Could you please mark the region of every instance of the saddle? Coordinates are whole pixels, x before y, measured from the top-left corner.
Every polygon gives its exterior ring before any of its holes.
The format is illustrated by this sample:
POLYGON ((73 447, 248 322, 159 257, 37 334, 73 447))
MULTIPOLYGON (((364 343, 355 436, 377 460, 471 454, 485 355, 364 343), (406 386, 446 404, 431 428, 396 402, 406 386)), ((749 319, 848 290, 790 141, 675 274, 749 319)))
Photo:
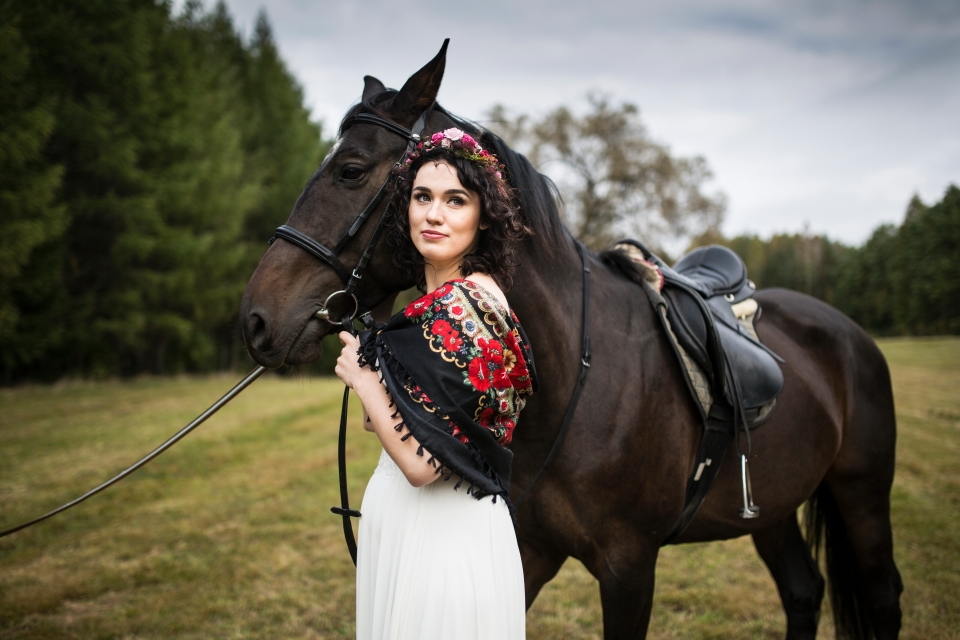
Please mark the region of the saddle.
MULTIPOLYGON (((688 481, 686 505, 679 519, 663 544, 669 543, 683 532, 695 515, 719 471, 720 464, 731 441, 744 434, 749 449, 749 432, 770 418, 783 383, 783 376, 778 364, 784 361, 759 341, 754 324, 761 311, 754 297, 755 285, 747 277, 746 267, 738 255, 726 247, 713 245, 696 249, 683 256, 672 268, 637 240, 623 240, 603 255, 605 259, 619 267, 634 280, 639 278, 681 364, 686 382, 704 421, 704 431, 697 454, 695 472, 688 481), (631 262, 632 272, 623 261, 624 256, 631 262)), ((753 503, 746 457, 741 454, 744 506, 740 515, 745 518, 757 517, 760 509, 753 503)))

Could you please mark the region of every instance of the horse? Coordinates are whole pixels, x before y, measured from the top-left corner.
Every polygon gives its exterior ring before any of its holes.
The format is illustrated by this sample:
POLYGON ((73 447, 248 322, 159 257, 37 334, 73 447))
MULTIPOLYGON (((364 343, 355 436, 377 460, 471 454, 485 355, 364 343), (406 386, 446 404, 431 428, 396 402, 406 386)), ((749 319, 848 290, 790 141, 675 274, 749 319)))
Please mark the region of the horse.
MULTIPOLYGON (((527 404, 513 438, 512 499, 530 486, 553 445, 581 371, 583 267, 590 269, 592 367, 567 435, 551 466, 516 509, 516 530, 523 564, 527 608, 568 557, 577 558, 599 582, 604 636, 608 640, 645 638, 651 613, 658 553, 681 511, 703 426, 664 331, 643 291, 605 253, 585 252, 583 265, 577 242, 563 224, 553 183, 497 136, 435 104, 445 67, 446 44, 397 91, 366 75, 361 101, 348 110, 340 126, 336 143, 298 197, 286 224, 326 247, 345 237, 339 257, 344 266, 358 264, 365 247, 373 250, 356 290, 379 321, 388 317, 397 293, 413 285, 399 278, 386 243, 375 244, 372 224, 348 235, 357 213, 374 204, 374 219, 388 206, 375 196, 409 142, 396 132, 356 116, 364 113, 409 130, 419 120, 428 132, 459 126, 502 160, 532 236, 525 240, 509 303, 523 323, 535 354, 542 389, 527 404)), ((763 510, 757 519, 740 518, 740 457, 728 450, 714 485, 693 521, 671 545, 751 536, 777 587, 787 619, 787 639, 815 639, 825 586, 817 557, 824 550, 838 638, 898 638, 902 584, 893 556, 889 501, 894 472, 896 427, 890 378, 885 360, 871 338, 845 315, 816 299, 787 289, 758 291, 762 314, 755 327, 765 344, 783 358, 783 388, 770 419, 752 434, 751 464, 754 497, 763 510), (806 502, 806 541, 796 514, 806 502)), ((265 367, 313 363, 321 356, 321 338, 338 328, 317 315, 332 293, 342 288, 336 272, 292 242, 273 242, 245 287, 240 313, 242 333, 251 357, 265 367)))

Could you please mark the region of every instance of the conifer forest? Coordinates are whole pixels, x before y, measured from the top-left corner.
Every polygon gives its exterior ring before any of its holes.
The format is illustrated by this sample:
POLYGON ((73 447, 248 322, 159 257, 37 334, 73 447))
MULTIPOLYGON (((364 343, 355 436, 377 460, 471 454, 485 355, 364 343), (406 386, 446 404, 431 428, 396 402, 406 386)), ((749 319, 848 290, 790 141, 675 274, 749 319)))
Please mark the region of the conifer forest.
MULTIPOLYGON (((149 0, 0 0, 0 379, 2 385, 67 378, 95 378, 233 369, 249 366, 236 320, 241 294, 275 227, 284 222, 303 186, 325 156, 334 124, 312 120, 302 89, 281 58, 265 12, 249 34, 240 33, 223 2, 210 7, 191 0, 180 6, 149 0)), ((786 286, 827 300, 876 335, 960 334, 960 189, 951 185, 938 203, 925 203, 914 197, 901 224, 880 226, 861 247, 851 247, 809 234, 727 238, 710 229, 694 241, 727 243, 745 258, 752 279, 761 287, 786 286)))

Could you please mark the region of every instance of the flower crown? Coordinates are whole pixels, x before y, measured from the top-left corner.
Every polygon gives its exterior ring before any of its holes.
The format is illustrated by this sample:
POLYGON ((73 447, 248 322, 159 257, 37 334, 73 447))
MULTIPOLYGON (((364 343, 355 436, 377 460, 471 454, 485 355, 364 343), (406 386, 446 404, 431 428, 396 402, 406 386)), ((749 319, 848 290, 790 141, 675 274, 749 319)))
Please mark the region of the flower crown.
POLYGON ((474 162, 482 166, 499 181, 503 181, 502 173, 503 167, 496 156, 483 149, 473 137, 458 128, 450 128, 436 133, 418 143, 415 148, 408 152, 397 166, 397 172, 402 173, 409 171, 411 164, 421 156, 440 149, 449 149, 454 155, 474 162))

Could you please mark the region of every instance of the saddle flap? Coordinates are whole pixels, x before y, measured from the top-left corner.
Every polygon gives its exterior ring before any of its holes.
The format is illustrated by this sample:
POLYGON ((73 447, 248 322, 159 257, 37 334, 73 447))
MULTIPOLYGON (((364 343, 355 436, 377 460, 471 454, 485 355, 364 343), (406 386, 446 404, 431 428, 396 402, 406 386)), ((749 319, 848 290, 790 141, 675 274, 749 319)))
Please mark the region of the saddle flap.
POLYGON ((714 367, 715 358, 710 355, 716 348, 700 305, 694 295, 683 289, 676 287, 668 287, 663 290, 662 294, 667 303, 667 317, 677 341, 708 377, 711 386, 719 379, 714 367))

